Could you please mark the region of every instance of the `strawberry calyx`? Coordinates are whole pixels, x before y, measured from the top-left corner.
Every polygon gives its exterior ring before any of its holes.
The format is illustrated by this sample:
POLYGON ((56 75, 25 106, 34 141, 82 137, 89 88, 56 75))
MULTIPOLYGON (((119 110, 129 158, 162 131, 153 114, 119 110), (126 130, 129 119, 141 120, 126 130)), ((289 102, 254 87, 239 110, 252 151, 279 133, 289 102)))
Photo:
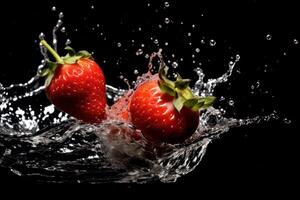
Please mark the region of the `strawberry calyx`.
POLYGON ((56 68, 60 65, 68 64, 72 64, 76 63, 79 59, 84 58, 88 58, 92 59, 92 57, 90 53, 84 50, 79 51, 75 53, 75 50, 69 46, 66 46, 65 49, 67 52, 66 56, 61 57, 43 38, 40 42, 41 45, 48 50, 55 59, 56 60, 55 62, 48 60, 46 60, 46 66, 43 70, 39 72, 39 76, 44 77, 45 77, 45 84, 46 88, 50 84, 55 72, 56 68))
POLYGON ((161 61, 158 84, 161 91, 168 94, 169 95, 174 97, 173 104, 175 108, 178 112, 185 106, 193 111, 197 111, 201 109, 206 109, 211 106, 214 102, 216 98, 216 97, 212 96, 202 97, 196 96, 192 91, 189 85, 191 81, 190 79, 183 79, 178 73, 176 81, 172 81, 167 78, 168 67, 166 65, 163 61, 161 61))

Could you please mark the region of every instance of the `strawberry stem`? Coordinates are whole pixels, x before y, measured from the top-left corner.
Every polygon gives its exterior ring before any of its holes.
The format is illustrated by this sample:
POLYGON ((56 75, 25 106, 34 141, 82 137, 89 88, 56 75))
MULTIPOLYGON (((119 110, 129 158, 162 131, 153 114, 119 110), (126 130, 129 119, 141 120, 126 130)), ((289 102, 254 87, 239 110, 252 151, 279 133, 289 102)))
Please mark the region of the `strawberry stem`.
POLYGON ((41 40, 40 43, 52 54, 55 59, 56 59, 57 63, 62 64, 64 63, 63 59, 59 56, 57 52, 44 40, 41 40))

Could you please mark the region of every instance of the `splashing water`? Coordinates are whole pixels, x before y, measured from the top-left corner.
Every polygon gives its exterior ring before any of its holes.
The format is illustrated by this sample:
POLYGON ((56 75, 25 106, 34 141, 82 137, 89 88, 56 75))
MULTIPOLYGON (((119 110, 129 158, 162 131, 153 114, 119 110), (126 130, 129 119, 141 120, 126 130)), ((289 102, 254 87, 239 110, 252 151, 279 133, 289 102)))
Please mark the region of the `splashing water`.
MULTIPOLYGON (((14 84, 7 87, 0 86, 0 165, 8 168, 17 175, 31 176, 41 182, 86 182, 91 183, 114 182, 148 182, 152 181, 173 182, 179 177, 193 171, 203 157, 210 142, 233 127, 242 126, 278 118, 275 112, 269 115, 245 119, 226 118, 222 108, 218 109, 212 107, 204 111, 200 117, 198 130, 182 144, 163 144, 154 147, 147 143, 146 139, 138 140, 132 139, 135 134, 140 134, 132 125, 109 118, 97 126, 82 123, 64 113, 57 110, 45 100, 43 81, 39 76, 35 76, 27 82, 22 84, 14 84), (44 102, 37 104, 33 102, 44 102)), ((227 71, 220 77, 204 81, 205 75, 200 67, 195 69, 198 79, 192 89, 199 96, 213 95, 215 89, 219 84, 227 82, 232 75, 234 68, 241 56, 236 55, 235 59, 229 62, 227 71)), ((160 62, 164 62, 160 50, 149 57, 148 72, 138 77, 135 83, 135 87, 151 77, 154 59, 158 57, 160 62)), ((107 84, 107 98, 115 101, 124 95, 129 95, 133 90, 118 89, 107 84)), ((57 50, 57 42, 56 33, 62 25, 63 13, 60 13, 58 22, 53 30, 53 46, 57 50)), ((48 57, 45 49, 41 47, 41 52, 44 58, 38 69, 38 73, 43 67, 48 57)), ((178 63, 173 62, 172 67, 177 69, 178 63)), ((209 44, 213 46, 217 43, 212 39, 209 44)), ((137 52, 137 56, 143 54, 142 50, 137 52)), ((110 110, 112 114, 116 114, 116 110, 110 110)), ((165 2, 165 7, 169 7, 169 3, 165 2)), ((198 54, 200 49, 195 49, 198 54)), ((41 33, 40 38, 45 36, 41 33)), ((230 104, 235 105, 233 100, 230 104)), ((134 74, 138 74, 137 70, 134 74)))

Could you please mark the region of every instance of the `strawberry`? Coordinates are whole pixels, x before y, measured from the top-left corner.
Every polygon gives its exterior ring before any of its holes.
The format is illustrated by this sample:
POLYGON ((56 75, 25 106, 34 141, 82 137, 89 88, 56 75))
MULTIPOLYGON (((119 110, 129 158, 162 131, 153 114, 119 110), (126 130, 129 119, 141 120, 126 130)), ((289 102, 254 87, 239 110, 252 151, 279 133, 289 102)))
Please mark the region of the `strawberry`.
POLYGON ((172 81, 166 78, 167 68, 163 62, 161 62, 161 66, 159 74, 154 75, 151 79, 146 81, 137 87, 131 98, 129 108, 132 124, 141 131, 144 136, 151 141, 160 142, 178 143, 183 141, 193 134, 196 130, 199 123, 200 109, 205 109, 212 105, 212 104, 216 97, 210 96, 204 98, 194 95, 188 85, 189 85, 190 79, 182 79, 179 75, 175 82, 172 81))
POLYGON ((55 51, 45 40, 41 40, 41 44, 53 55, 56 60, 56 62, 47 61, 47 67, 39 75, 46 78, 45 84, 46 88, 46 94, 48 98, 57 108, 82 121, 88 123, 99 123, 105 118, 106 100, 106 93, 105 78, 102 70, 96 62, 91 59, 91 55, 86 51, 80 51, 77 53, 70 47, 66 47, 68 54, 62 58, 55 51))

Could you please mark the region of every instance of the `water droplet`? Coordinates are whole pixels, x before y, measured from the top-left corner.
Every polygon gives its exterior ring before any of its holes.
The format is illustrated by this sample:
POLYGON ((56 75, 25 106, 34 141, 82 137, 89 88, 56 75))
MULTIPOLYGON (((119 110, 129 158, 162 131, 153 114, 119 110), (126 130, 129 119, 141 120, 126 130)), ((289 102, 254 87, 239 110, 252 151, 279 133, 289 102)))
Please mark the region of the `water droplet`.
POLYGON ((141 44, 141 47, 145 47, 145 45, 143 44, 141 44))
POLYGON ((191 35, 190 31, 189 33, 188 31, 187 36, 190 37, 191 35))
POLYGON ((250 88, 253 90, 255 89, 255 86, 253 85, 252 84, 250 88))
POLYGON ((71 44, 71 40, 69 39, 67 39, 65 43, 66 47, 67 46, 71 44))
POLYGON ((287 118, 284 118, 283 120, 285 124, 290 124, 291 122, 291 120, 287 118))
POLYGON ((125 76, 121 75, 118 77, 122 80, 125 78, 123 77, 125 76))
POLYGON ((240 59, 240 55, 238 53, 236 56, 236 61, 239 61, 240 59))
POLYGON ((146 5, 149 7, 152 5, 149 3, 146 5))
POLYGON ((288 54, 285 52, 283 52, 283 55, 286 56, 288 54))
POLYGON ((234 101, 233 100, 229 100, 228 104, 231 106, 234 106, 234 101))
POLYGON ((91 5, 91 9, 93 10, 95 8, 94 5, 91 5))
POLYGON ((209 43, 211 47, 212 46, 215 46, 216 45, 216 41, 212 39, 211 39, 209 43))
POLYGON ((99 29, 100 25, 101 24, 96 24, 96 28, 97 26, 99 29))
POLYGON ((159 43, 157 38, 156 40, 155 38, 154 43, 154 44, 158 44, 159 43))
POLYGON ((164 5, 167 9, 170 5, 169 2, 165 2, 164 5))
POLYGON ((199 53, 201 51, 199 50, 201 49, 197 48, 195 49, 196 53, 199 53))
POLYGON ((170 19, 169 18, 165 18, 165 23, 168 24, 170 23, 170 19))
POLYGON ((193 53, 192 55, 191 55, 193 59, 195 56, 193 53))
POLYGON ((222 107, 220 110, 221 114, 224 114, 222 115, 226 114, 226 109, 225 111, 222 107))
POLYGON ((147 59, 150 57, 149 54, 146 54, 145 57, 147 59))
POLYGON ((137 57, 138 56, 143 54, 143 50, 142 49, 138 49, 136 52, 137 57))
POLYGON ((192 24, 192 28, 195 28, 195 24, 192 24))
POLYGON ((61 29, 61 33, 62 31, 63 33, 66 31, 65 27, 62 27, 61 29))
POLYGON ((140 72, 138 70, 134 70, 134 74, 136 75, 140 72))
POLYGON ((138 31, 142 31, 142 28, 140 27, 138 27, 138 31))
POLYGON ((293 43, 297 45, 299 42, 296 38, 295 40, 294 38, 293 43))
POLYGON ((62 11, 61 13, 60 11, 59 16, 60 19, 64 17, 64 15, 62 11))
POLYGON ((53 39, 53 45, 55 46, 57 43, 57 39, 53 39))
POLYGON ((273 37, 269 34, 267 34, 266 37, 267 40, 271 40, 272 38, 273 37))
POLYGON ((205 44, 205 40, 203 39, 199 42, 201 42, 201 44, 205 44))
POLYGON ((168 42, 165 42, 165 46, 168 46, 168 42))
POLYGON ((226 100, 225 99, 224 95, 223 97, 222 95, 219 100, 222 101, 226 100))
POLYGON ((172 65, 172 66, 175 70, 178 66, 178 63, 177 62, 173 62, 172 65))
POLYGON ((256 88, 259 88, 260 87, 260 83, 259 79, 256 83, 256 88))
POLYGON ((233 67, 235 63, 232 61, 229 62, 229 67, 232 68, 233 67))
POLYGON ((180 57, 180 61, 183 61, 185 59, 181 58, 180 57))
POLYGON ((45 36, 45 35, 42 31, 39 35, 39 39, 42 40, 44 40, 45 36))
POLYGON ((158 26, 161 30, 162 26, 160 23, 158 26))
POLYGON ((51 11, 56 11, 56 7, 54 5, 51 9, 51 11))
POLYGON ((122 45, 119 41, 117 44, 117 47, 121 47, 122 45))
POLYGON ((63 21, 59 19, 57 22, 56 26, 56 30, 61 26, 63 22, 61 22, 63 21))

